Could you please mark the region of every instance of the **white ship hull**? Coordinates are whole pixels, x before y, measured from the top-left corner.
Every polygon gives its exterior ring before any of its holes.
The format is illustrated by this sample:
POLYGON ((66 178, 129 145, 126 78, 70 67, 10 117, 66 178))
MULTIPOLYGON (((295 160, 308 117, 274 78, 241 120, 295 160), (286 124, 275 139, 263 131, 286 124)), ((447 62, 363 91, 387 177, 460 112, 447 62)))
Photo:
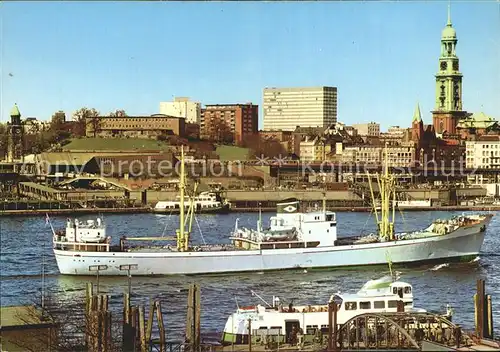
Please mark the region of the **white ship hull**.
POLYGON ((95 271, 89 271, 89 265, 107 265, 107 269, 100 271, 100 275, 127 275, 126 271, 119 271, 120 265, 137 264, 137 268, 132 275, 168 275, 213 274, 233 272, 255 272, 288 269, 306 269, 372 265, 387 265, 387 254, 393 263, 419 263, 437 261, 444 262, 455 259, 470 260, 479 254, 484 239, 485 227, 492 217, 486 217, 486 221, 462 228, 448 234, 416 239, 340 246, 328 246, 308 248, 249 250, 203 251, 181 252, 162 250, 155 251, 105 252, 91 252, 54 249, 55 257, 61 274, 78 275, 95 275, 95 271))

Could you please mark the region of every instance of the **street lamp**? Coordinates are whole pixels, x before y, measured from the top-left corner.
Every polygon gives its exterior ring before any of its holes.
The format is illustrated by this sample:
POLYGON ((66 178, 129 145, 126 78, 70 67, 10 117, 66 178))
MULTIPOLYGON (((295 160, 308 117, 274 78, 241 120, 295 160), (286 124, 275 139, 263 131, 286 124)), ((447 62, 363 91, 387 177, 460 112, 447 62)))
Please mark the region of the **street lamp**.
POLYGON ((126 265, 121 265, 119 266, 119 270, 122 271, 126 270, 127 271, 128 281, 128 292, 130 298, 131 290, 131 270, 136 270, 138 269, 138 265, 136 264, 124 264, 126 265))
POLYGON ((90 265, 89 267, 89 271, 96 271, 97 273, 97 294, 99 294, 99 272, 103 270, 107 270, 108 268, 108 266, 106 265, 90 265))

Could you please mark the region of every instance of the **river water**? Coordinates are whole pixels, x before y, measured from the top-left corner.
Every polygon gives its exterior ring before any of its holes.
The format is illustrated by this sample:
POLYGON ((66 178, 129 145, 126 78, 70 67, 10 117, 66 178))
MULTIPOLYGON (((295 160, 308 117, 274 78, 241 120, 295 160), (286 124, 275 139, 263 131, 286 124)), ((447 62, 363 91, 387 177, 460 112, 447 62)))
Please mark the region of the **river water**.
MULTIPOLYGON (((294 304, 325 303, 333 292, 356 292, 367 280, 384 275, 385 268, 366 268, 317 271, 294 271, 215 276, 183 277, 132 277, 133 304, 144 304, 147 309, 149 297, 161 299, 167 335, 178 337, 185 321, 187 296, 186 289, 190 283, 196 282, 201 286, 202 314, 202 328, 204 332, 217 332, 222 330, 227 317, 236 307, 236 301, 241 305, 260 303, 259 299, 251 294, 252 289, 270 303, 272 295, 277 295, 285 304, 293 299, 294 304)), ((51 232, 44 216, 36 217, 24 217, 0 218, 1 252, 0 292, 2 305, 30 304, 36 300, 41 289, 41 267, 45 268, 45 288, 52 296, 63 301, 84 300, 85 284, 90 281, 96 283, 96 277, 76 277, 59 275, 51 247, 51 232)), ((474 327, 474 314, 473 297, 476 287, 476 280, 482 278, 486 280, 486 291, 492 296, 495 327, 499 332, 500 313, 500 215, 495 215, 487 230, 486 237, 479 260, 468 263, 433 265, 397 269, 402 272, 402 279, 414 285, 415 306, 431 310, 444 311, 446 304, 451 304, 455 312, 454 321, 469 329, 474 327)), ((146 214, 126 215, 106 215, 107 232, 116 241, 121 235, 142 236, 172 235, 177 227, 178 216, 146 214)), ((256 226, 258 215, 254 213, 239 213, 226 215, 198 215, 193 226, 193 241, 211 243, 227 242, 237 217, 241 226, 256 226)), ((338 237, 372 232, 375 228, 373 218, 367 213, 338 213, 338 237)), ((433 219, 450 217, 454 212, 409 212, 398 216, 396 231, 407 231, 424 227, 433 219)), ((122 294, 127 288, 126 277, 108 278, 100 276, 100 290, 111 295, 112 310, 121 310, 122 294)), ((51 222, 56 229, 64 227, 66 218, 54 217, 51 222)), ((272 214, 266 213, 263 217, 265 225, 272 214)))

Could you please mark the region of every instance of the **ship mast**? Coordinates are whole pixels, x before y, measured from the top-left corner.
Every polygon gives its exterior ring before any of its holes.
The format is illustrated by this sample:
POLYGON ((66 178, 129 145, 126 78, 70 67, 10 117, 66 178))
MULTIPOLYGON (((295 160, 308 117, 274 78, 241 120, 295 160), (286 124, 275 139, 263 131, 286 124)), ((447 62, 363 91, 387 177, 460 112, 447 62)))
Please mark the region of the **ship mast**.
POLYGON ((370 174, 367 174, 376 219, 377 223, 379 237, 386 241, 394 240, 395 203, 395 184, 394 177, 389 172, 387 142, 384 149, 383 172, 381 176, 377 175, 377 182, 379 187, 380 199, 380 219, 377 210, 377 202, 375 198, 372 184, 370 174), (392 210, 391 207, 391 202, 392 204, 392 210), (392 217, 391 214, 391 209, 392 211, 392 217))
POLYGON ((185 226, 185 208, 184 204, 185 200, 185 176, 184 153, 183 146, 181 146, 180 174, 179 186, 180 192, 180 203, 179 228, 177 231, 177 249, 180 251, 187 251, 189 246, 189 231, 186 231, 185 226))

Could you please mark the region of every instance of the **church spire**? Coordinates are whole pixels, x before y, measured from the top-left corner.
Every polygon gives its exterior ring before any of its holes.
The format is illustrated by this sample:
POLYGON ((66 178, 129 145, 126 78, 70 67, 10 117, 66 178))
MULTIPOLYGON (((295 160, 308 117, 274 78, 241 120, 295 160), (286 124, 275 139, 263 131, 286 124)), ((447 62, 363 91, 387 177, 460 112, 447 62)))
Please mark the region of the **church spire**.
POLYGON ((451 27, 452 26, 451 17, 451 5, 449 0, 448 7, 448 17, 447 26, 451 27))
POLYGON ((418 123, 422 122, 421 113, 418 101, 413 115, 413 123, 418 123))

